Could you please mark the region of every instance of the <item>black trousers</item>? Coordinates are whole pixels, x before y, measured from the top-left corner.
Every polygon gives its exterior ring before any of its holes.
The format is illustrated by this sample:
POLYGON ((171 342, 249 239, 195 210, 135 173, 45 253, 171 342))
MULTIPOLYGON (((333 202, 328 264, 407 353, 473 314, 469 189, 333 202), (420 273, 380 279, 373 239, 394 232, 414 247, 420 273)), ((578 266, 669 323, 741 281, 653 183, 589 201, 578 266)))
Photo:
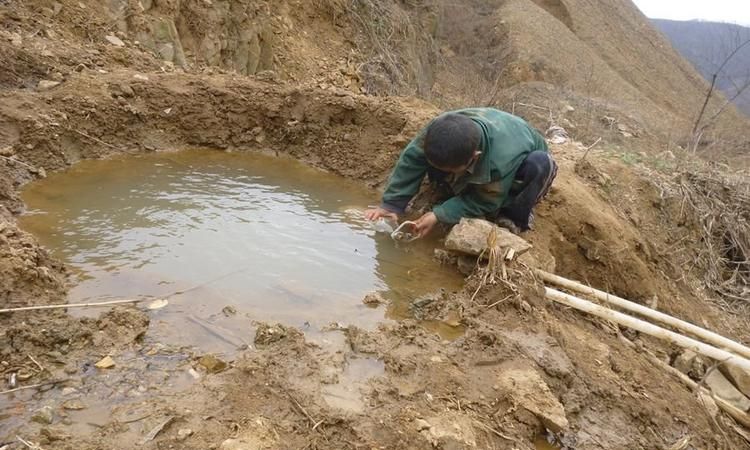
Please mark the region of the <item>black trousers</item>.
POLYGON ((540 151, 531 152, 520 166, 516 174, 509 196, 509 201, 497 213, 495 218, 505 218, 510 220, 523 231, 529 230, 533 222, 533 209, 548 193, 557 174, 557 165, 548 152, 540 151))
MULTIPOLYGON (((533 222, 533 209, 549 191, 557 173, 557 165, 547 151, 534 151, 529 154, 519 167, 515 176, 509 195, 509 199, 505 206, 489 214, 487 218, 493 220, 505 218, 510 220, 522 231, 529 230, 533 222)), ((432 198, 432 203, 437 203, 445 200, 455 195, 446 180, 448 174, 432 167, 428 167, 428 179, 434 187, 434 192, 432 198)))

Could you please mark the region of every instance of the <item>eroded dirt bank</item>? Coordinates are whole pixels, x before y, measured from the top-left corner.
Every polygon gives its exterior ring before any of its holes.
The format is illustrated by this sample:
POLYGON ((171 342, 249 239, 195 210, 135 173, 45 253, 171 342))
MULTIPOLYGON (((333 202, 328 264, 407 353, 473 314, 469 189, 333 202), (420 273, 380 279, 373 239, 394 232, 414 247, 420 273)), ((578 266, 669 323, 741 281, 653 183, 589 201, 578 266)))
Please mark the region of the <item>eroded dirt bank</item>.
MULTIPOLYGON (((726 429, 728 418, 709 416, 693 394, 620 340, 617 328, 543 301, 526 268, 520 267, 512 273, 516 292, 503 285, 486 288, 472 301, 476 281, 470 278, 464 292, 434 298, 428 315, 457 317, 466 328, 466 335, 448 343, 409 320, 371 332, 345 326, 330 335, 346 344, 337 352, 306 341, 302 332, 281 326, 261 327, 253 345, 238 356, 227 369, 214 374, 189 356, 178 368, 198 370, 200 378, 178 391, 159 390, 159 381, 147 378, 143 384, 157 388, 149 395, 116 407, 113 419, 82 430, 66 425, 70 398, 50 396, 51 423, 27 420, 2 433, 11 440, 17 433, 50 449, 124 448, 532 448, 532 440, 549 428, 573 448, 666 448, 688 435, 694 448, 741 448, 745 443, 726 429), (369 357, 383 362, 385 373, 356 388, 362 391, 361 404, 344 406, 327 401, 321 393, 345 377, 346 368, 369 357), (163 422, 168 422, 153 440, 143 440, 163 422)), ((47 93, 3 92, 1 113, 3 159, 0 163, 2 186, 2 299, 8 307, 65 302, 65 269, 16 226, 14 216, 24 208, 17 196, 20 185, 51 170, 60 170, 84 158, 101 158, 114 153, 163 151, 191 147, 288 153, 310 164, 378 187, 410 135, 437 110, 419 101, 367 97, 333 89, 305 89, 226 75, 136 74, 128 71, 105 74, 83 73, 47 93)), ((638 229, 659 228, 659 208, 631 208, 632 219, 608 204, 605 196, 632 191, 634 184, 647 199, 651 189, 610 161, 600 163, 610 174, 610 194, 596 189, 601 173, 575 171, 583 149, 566 145, 554 149, 563 166, 559 183, 539 213, 538 229, 529 235, 539 260, 548 268, 643 302, 657 298, 661 308, 740 338, 746 336, 740 322, 711 307, 675 279, 659 250, 670 243, 667 234, 642 235, 638 229)), ((109 371, 91 368, 106 353, 123 362, 133 353, 147 362, 169 352, 142 343, 149 313, 120 307, 93 319, 78 319, 56 311, 17 313, 0 317, 3 333, 0 350, 4 373, 20 370, 31 375, 24 383, 68 379, 45 389, 81 389, 82 377, 117 378, 117 366, 109 371), (45 369, 39 371, 29 354, 45 369)), ((26 403, 43 404, 47 393, 12 396, 20 416, 29 417, 26 403)), ((668 359, 673 349, 629 335, 668 359)))

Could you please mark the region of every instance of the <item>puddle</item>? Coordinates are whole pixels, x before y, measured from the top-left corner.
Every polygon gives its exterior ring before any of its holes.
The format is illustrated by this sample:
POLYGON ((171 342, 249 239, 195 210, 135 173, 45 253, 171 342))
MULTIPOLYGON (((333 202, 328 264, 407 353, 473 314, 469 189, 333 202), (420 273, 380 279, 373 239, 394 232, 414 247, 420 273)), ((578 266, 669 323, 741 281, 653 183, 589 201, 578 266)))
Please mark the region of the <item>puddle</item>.
POLYGON ((338 377, 338 382, 334 384, 323 386, 322 391, 323 398, 330 406, 352 412, 359 412, 363 411, 365 406, 362 395, 362 389, 366 388, 368 380, 373 377, 382 375, 384 372, 384 362, 371 358, 358 358, 349 360, 343 371, 338 377))
POLYGON ((534 446, 535 450, 561 450, 564 448, 557 444, 557 441, 553 435, 548 433, 546 434, 540 434, 534 441, 534 446))
MULTIPOLYGON (((377 234, 362 217, 362 210, 378 201, 377 196, 357 183, 310 168, 289 158, 201 150, 82 162, 70 169, 29 185, 22 194, 29 212, 20 219, 21 225, 73 270, 75 284, 69 294, 69 302, 86 302, 138 297, 162 297, 178 292, 164 309, 150 311, 151 323, 145 338, 146 348, 173 348, 185 357, 160 360, 159 353, 119 355, 118 370, 91 376, 84 374, 73 396, 87 408, 66 412, 61 404, 68 399, 59 389, 44 393, 24 393, 0 405, 0 421, 7 425, 29 413, 43 404, 54 404, 57 412, 63 411, 74 433, 85 433, 111 420, 138 423, 138 404, 158 389, 159 395, 183 389, 192 383, 185 348, 220 354, 229 360, 239 347, 253 343, 256 321, 279 322, 301 328, 310 341, 329 346, 333 352, 347 347, 340 332, 324 331, 334 322, 373 330, 380 321, 408 318, 411 300, 441 288, 457 291, 464 280, 453 270, 441 266, 431 258, 436 241, 425 240, 399 247, 387 235, 377 234), (361 303, 365 295, 376 290, 392 304, 386 308, 372 308, 361 303)), ((365 358, 351 358, 330 384, 320 388, 329 405, 350 411, 363 410, 362 392, 369 378, 383 373, 383 362, 365 358)), ((456 338, 463 330, 442 322, 424 322, 424 326, 447 339, 456 338)), ((98 315, 102 309, 71 310, 71 314, 98 315)))
POLYGON ((334 321, 372 329, 384 317, 383 310, 366 307, 361 301, 368 292, 379 291, 392 303, 385 316, 392 319, 404 318, 411 299, 442 287, 455 291, 461 284, 461 276, 431 260, 435 242, 417 242, 401 249, 386 235, 376 234, 359 212, 378 201, 374 193, 351 181, 307 167, 294 160, 255 154, 242 154, 205 150, 81 162, 68 171, 31 184, 22 194, 30 212, 21 218, 21 225, 74 270, 79 281, 70 294, 70 302, 97 301, 138 296, 164 296, 177 291, 196 288, 170 299, 170 306, 153 314, 150 338, 194 346, 205 351, 228 351, 253 339, 252 320, 283 322, 313 333, 334 321), (237 314, 222 313, 224 307, 231 306, 237 314))

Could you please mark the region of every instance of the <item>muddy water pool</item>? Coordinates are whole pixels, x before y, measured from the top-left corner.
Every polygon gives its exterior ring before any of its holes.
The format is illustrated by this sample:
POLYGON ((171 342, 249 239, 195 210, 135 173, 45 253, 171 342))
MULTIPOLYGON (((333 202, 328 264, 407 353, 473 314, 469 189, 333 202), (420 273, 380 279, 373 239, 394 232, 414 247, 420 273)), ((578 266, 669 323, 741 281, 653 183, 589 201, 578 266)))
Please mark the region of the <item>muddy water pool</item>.
MULTIPOLYGON (((417 296, 442 288, 454 290, 460 286, 461 277, 431 259, 435 242, 419 242, 398 246, 385 234, 376 233, 361 215, 364 208, 377 202, 377 195, 356 183, 306 166, 288 158, 207 150, 193 150, 85 162, 27 187, 22 194, 29 212, 21 218, 22 225, 74 271, 75 284, 69 295, 69 302, 85 302, 137 297, 160 297, 187 290, 170 298, 168 307, 153 313, 149 337, 163 342, 177 342, 207 351, 226 351, 253 340, 253 321, 276 321, 304 329, 314 340, 321 330, 333 323, 372 328, 380 321, 408 317, 408 303, 417 296), (361 298, 376 290, 392 303, 385 311, 364 306, 361 298)), ((425 324, 449 337, 457 331, 440 324, 425 324)))

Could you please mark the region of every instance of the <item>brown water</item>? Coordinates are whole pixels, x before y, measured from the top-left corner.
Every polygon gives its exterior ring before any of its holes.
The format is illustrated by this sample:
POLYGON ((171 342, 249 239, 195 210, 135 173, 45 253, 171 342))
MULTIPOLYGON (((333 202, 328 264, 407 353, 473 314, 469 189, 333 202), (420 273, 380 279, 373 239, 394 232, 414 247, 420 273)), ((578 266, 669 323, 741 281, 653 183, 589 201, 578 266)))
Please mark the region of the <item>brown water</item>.
MULTIPOLYGON (((363 209, 378 201, 374 193, 353 182, 308 167, 294 160, 255 154, 241 154, 207 150, 189 151, 81 162, 68 171, 29 185, 22 194, 30 211, 21 220, 23 227, 37 236, 46 247, 75 270, 77 282, 70 295, 70 302, 96 301, 143 296, 160 297, 185 289, 198 288, 170 298, 170 306, 152 313, 152 324, 147 338, 162 342, 194 346, 203 351, 230 351, 253 340, 253 321, 277 321, 304 329, 312 339, 323 339, 320 330, 334 322, 372 328, 382 320, 408 317, 408 303, 417 296, 442 288, 459 289, 461 276, 431 260, 434 243, 428 241, 398 246, 385 234, 376 233, 362 217, 363 209), (360 302, 367 292, 380 291, 392 304, 387 310, 370 308, 360 302), (221 312, 227 305, 235 308, 236 314, 221 312)), ((448 338, 461 331, 443 324, 428 324, 448 338)))

